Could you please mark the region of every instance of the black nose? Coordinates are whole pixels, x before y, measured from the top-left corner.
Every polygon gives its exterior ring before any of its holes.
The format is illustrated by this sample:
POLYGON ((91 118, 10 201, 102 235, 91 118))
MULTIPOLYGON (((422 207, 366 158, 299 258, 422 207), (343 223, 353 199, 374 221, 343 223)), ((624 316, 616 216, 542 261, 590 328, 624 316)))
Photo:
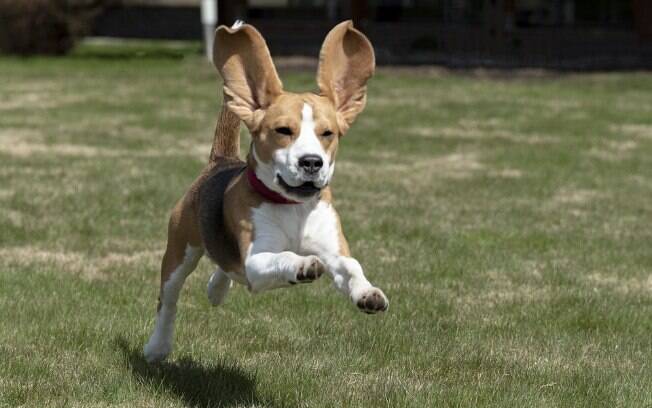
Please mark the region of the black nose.
POLYGON ((320 156, 312 154, 308 154, 310 155, 305 155, 299 158, 299 162, 298 163, 301 168, 306 172, 310 174, 316 173, 321 169, 323 165, 323 161, 320 156))

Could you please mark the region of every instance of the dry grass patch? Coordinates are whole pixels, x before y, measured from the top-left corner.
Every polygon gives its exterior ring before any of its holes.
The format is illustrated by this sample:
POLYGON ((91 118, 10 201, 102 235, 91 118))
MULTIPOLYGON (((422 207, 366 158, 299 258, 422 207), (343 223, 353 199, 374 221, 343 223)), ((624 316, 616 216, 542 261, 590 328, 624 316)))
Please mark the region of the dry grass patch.
POLYGON ((587 153, 590 157, 604 161, 611 162, 617 162, 629 159, 631 156, 627 150, 611 150, 600 148, 591 148, 587 153))
POLYGON ((489 176, 493 177, 509 179, 519 179, 523 177, 523 171, 518 169, 508 168, 504 168, 499 170, 492 170, 489 172, 489 176))
MULTIPOLYGON (((471 86, 473 89, 463 86, 457 86, 447 90, 445 94, 434 94, 430 91, 416 90, 412 89, 408 90, 399 87, 384 90, 381 95, 376 95, 368 100, 369 106, 374 107, 393 108, 400 107, 401 109, 410 108, 430 111, 444 104, 455 104, 471 106, 484 98, 478 96, 483 94, 485 90, 484 86, 480 83, 476 83, 471 86)), ((508 95, 494 94, 490 96, 493 103, 510 103, 511 101, 508 95)))
POLYGON ((140 251, 129 254, 119 253, 110 253, 103 256, 94 257, 82 252, 46 249, 33 246, 14 247, 0 248, 0 263, 9 266, 21 268, 32 267, 51 267, 66 273, 71 273, 89 281, 110 279, 115 268, 120 267, 131 267, 145 263, 152 268, 157 268, 162 255, 162 250, 156 250, 140 251))
POLYGON ((406 134, 424 138, 462 140, 484 140, 497 139, 519 144, 534 145, 552 144, 559 142, 556 138, 548 135, 525 133, 520 133, 504 129, 505 124, 500 119, 490 119, 485 121, 462 119, 455 127, 436 127, 414 126, 406 129, 406 134))
POLYGON ((588 204, 595 200, 603 197, 604 193, 596 190, 571 187, 563 187, 558 189, 550 201, 553 207, 557 208, 560 206, 571 205, 580 206, 588 204))
POLYGON ((22 212, 10 209, 5 208, 1 208, 0 216, 0 220, 4 219, 8 221, 12 225, 16 227, 22 227, 23 223, 24 217, 22 212))
POLYGON ((633 137, 645 139, 652 140, 652 125, 644 124, 623 124, 619 125, 615 125, 611 126, 611 131, 615 133, 633 137))
POLYGON ((41 141, 43 138, 43 134, 40 130, 26 128, 2 127, 0 130, 0 146, 6 145, 10 145, 16 143, 28 141, 41 141))
POLYGON ((54 85, 35 84, 33 87, 18 89, 9 89, 6 94, 5 98, 0 99, 0 111, 22 109, 30 110, 41 109, 48 109, 68 105, 66 104, 78 103, 86 100, 88 95, 77 93, 65 92, 64 90, 54 85))
POLYGON ((591 157, 610 162, 616 162, 629 159, 637 148, 639 147, 639 143, 635 140, 627 139, 625 140, 607 140, 603 142, 601 147, 593 147, 588 151, 588 155, 591 157))
POLYGON ((395 392, 398 391, 402 394, 408 395, 423 392, 433 386, 433 383, 425 378, 422 373, 420 377, 412 375, 408 376, 389 367, 385 367, 379 370, 369 373, 359 373, 355 372, 349 373, 344 381, 346 382, 347 386, 358 393, 374 390, 379 393, 390 389, 395 392))
POLYGON ((524 283, 515 283, 505 271, 497 270, 488 270, 482 276, 482 280, 487 282, 481 291, 468 292, 463 296, 456 299, 456 303, 463 309, 468 311, 482 309, 491 309, 504 304, 518 303, 520 304, 542 302, 549 300, 553 294, 549 287, 537 283, 537 281, 524 283))
POLYGON ((201 144, 191 145, 188 143, 183 143, 178 146, 168 146, 159 149, 155 148, 134 150, 128 149, 88 146, 90 145, 61 143, 52 144, 18 141, 14 143, 0 144, 0 152, 18 158, 24 158, 39 155, 88 158, 116 158, 121 157, 144 158, 170 157, 173 156, 190 156, 202 160, 208 161, 210 150, 210 144, 201 144))
MULTIPOLYGON (((470 177, 475 173, 485 169, 485 165, 480 162, 478 153, 474 152, 459 152, 443 155, 417 159, 408 163, 388 160, 382 165, 383 171, 393 174, 409 175, 429 183, 429 178, 436 175, 446 178, 461 179, 470 177)), ((360 171, 364 171, 365 166, 354 163, 346 162, 345 167, 360 171), (362 167, 355 169, 356 166, 362 167)))
POLYGON ((54 144, 52 145, 40 143, 18 142, 17 143, 0 145, 0 153, 4 153, 16 157, 22 158, 27 157, 31 157, 35 155, 50 155, 78 157, 87 157, 110 156, 112 152, 85 145, 65 144, 54 144))
POLYGON ((638 294, 652 294, 652 273, 646 277, 636 277, 626 278, 611 274, 597 272, 586 276, 584 280, 585 284, 591 288, 596 289, 607 289, 623 295, 638 294))

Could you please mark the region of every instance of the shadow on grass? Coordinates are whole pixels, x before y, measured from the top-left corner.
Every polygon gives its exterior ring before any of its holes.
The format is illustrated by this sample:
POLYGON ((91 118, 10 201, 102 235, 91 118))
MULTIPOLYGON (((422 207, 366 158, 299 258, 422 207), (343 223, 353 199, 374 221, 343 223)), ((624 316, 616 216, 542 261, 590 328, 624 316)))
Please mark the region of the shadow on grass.
POLYGON ((140 383, 147 387, 177 396, 189 407, 205 408, 212 407, 229 407, 238 405, 273 406, 272 402, 262 400, 258 397, 255 388, 255 377, 233 364, 229 365, 221 361, 208 365, 203 365, 187 357, 174 362, 166 362, 155 364, 150 364, 146 362, 140 348, 134 348, 122 337, 118 337, 115 342, 134 378, 140 383))

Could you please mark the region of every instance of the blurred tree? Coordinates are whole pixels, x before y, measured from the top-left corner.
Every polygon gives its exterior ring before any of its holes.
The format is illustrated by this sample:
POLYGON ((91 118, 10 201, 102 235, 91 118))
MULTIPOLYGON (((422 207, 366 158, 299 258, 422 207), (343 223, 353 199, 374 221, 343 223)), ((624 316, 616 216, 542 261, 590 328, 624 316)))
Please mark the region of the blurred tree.
POLYGON ((90 24, 95 16, 104 10, 114 0, 0 0, 0 52, 23 55, 44 54, 58 55, 67 53, 74 46, 75 40, 87 33, 90 29, 90 24))

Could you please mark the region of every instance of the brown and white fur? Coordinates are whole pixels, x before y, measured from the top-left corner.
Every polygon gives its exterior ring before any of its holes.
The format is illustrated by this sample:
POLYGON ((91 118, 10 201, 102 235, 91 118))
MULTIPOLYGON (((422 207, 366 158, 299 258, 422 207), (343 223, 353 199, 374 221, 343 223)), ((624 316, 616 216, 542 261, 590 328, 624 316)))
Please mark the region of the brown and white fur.
POLYGON ((321 49, 317 80, 320 94, 284 92, 264 39, 254 27, 239 23, 230 28, 223 26, 216 29, 214 63, 224 80, 224 104, 217 126, 209 163, 173 210, 169 223, 167 248, 162 262, 160 294, 155 328, 143 352, 149 362, 163 360, 171 352, 177 300, 185 279, 194 269, 206 251, 217 266, 208 283, 208 298, 215 305, 222 303, 233 281, 246 285, 252 293, 315 280, 325 273, 331 276, 335 288, 347 296, 362 312, 373 313, 388 310, 388 301, 383 292, 368 281, 359 262, 351 256, 335 209, 329 184, 333 175, 337 148, 340 140, 365 105, 367 80, 373 75, 375 64, 373 49, 367 38, 348 21, 335 26, 327 36, 321 49), (252 136, 252 145, 245 164, 238 159, 240 122, 244 122, 252 136), (265 187, 293 203, 285 204, 267 200, 247 177, 247 171, 252 171, 265 187))

